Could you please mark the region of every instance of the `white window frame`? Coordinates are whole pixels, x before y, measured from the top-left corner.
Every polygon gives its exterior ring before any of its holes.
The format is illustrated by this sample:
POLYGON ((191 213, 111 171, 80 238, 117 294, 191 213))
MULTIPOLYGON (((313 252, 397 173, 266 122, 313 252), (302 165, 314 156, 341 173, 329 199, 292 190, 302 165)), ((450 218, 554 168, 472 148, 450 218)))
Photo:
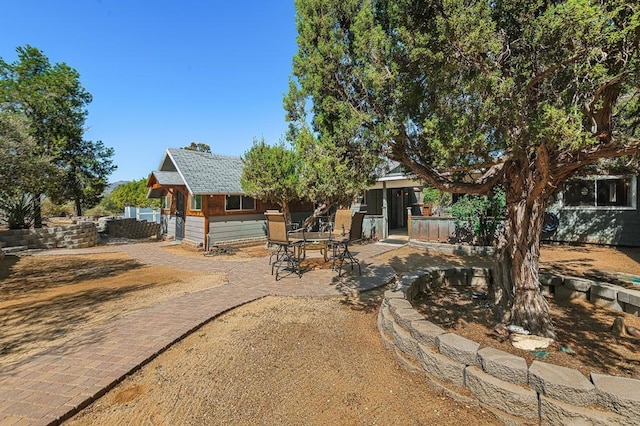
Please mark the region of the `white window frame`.
POLYGON ((225 212, 229 212, 252 211, 256 211, 256 207, 257 201, 255 198, 247 196, 248 195, 238 194, 227 194, 225 197, 225 212), (240 208, 238 209, 227 209, 228 203, 227 201, 229 197, 239 197, 240 204, 240 208), (253 201, 253 207, 251 208, 244 208, 243 201, 244 198, 251 198, 253 201))
MULTIPOLYGON (((637 209, 637 175, 619 175, 613 176, 599 175, 583 178, 573 179, 576 180, 585 180, 594 182, 595 186, 597 181, 599 181, 630 178, 631 184, 630 192, 631 206, 601 206, 595 205, 597 202, 597 191, 594 191, 594 205, 584 206, 569 206, 565 205, 564 197, 565 195, 564 188, 561 193, 562 201, 562 209, 567 210, 600 210, 633 211, 637 209)), ((570 182, 568 180, 565 184, 570 182)))
POLYGON ((201 211, 202 209, 202 195, 192 195, 190 198, 190 211, 201 211), (200 201, 200 206, 198 209, 197 204, 197 199, 201 200, 200 201))

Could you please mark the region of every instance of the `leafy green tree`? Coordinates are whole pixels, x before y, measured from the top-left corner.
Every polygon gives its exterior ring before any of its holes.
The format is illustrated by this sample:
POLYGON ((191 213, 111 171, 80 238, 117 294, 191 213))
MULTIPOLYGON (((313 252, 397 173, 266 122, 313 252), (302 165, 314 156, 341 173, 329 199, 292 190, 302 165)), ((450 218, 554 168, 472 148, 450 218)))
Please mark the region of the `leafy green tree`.
MULTIPOLYGON (((79 72, 63 63, 51 64, 46 56, 38 49, 28 45, 17 48, 18 58, 14 63, 8 63, 0 57, 0 110, 19 113, 25 116, 29 125, 29 132, 35 141, 41 154, 52 158, 52 162, 66 177, 62 186, 59 180, 45 180, 46 187, 41 191, 53 199, 61 200, 66 198, 75 200, 78 215, 82 213, 82 206, 91 206, 97 201, 94 195, 102 191, 97 188, 115 168, 110 161, 114 150, 104 148, 100 142, 94 143, 83 140, 84 125, 87 114, 86 106, 91 102, 92 96, 81 86, 79 72)), ((38 192, 32 198, 36 203, 35 209, 36 227, 41 226, 41 221, 38 201, 40 197, 38 192)))
POLYGON ((202 143, 191 142, 189 146, 182 148, 183 149, 201 152, 210 153, 211 153, 211 149, 209 145, 202 143))
POLYGON ((32 136, 29 135, 27 119, 19 114, 0 111, 0 165, 0 210, 7 220, 11 228, 29 228, 33 223, 33 206, 24 205, 34 202, 28 194, 41 193, 46 188, 46 182, 60 179, 59 170, 51 163, 51 158, 41 153, 32 136))
POLYGON ((128 182, 118 186, 111 192, 110 197, 113 204, 120 212, 124 211, 125 206, 159 208, 160 204, 160 200, 147 198, 148 189, 146 185, 148 179, 142 177, 141 179, 128 182))
POLYGON ((311 103, 314 128, 320 136, 349 134, 353 143, 364 144, 397 160, 430 185, 454 193, 483 194, 502 183, 506 196, 505 233, 499 244, 498 283, 493 290, 501 320, 522 326, 537 334, 554 336, 548 304, 540 292, 539 273, 540 236, 546 205, 561 183, 581 168, 602 159, 636 154, 640 148, 639 57, 640 33, 640 11, 635 0, 614 0, 603 2, 572 0, 550 2, 434 0, 417 2, 410 0, 297 0, 298 51, 294 59, 295 87, 290 91, 299 111, 304 103, 311 103))
POLYGON ((57 169, 52 163, 52 157, 42 154, 35 140, 29 133, 28 121, 21 114, 0 111, 0 165, 0 195, 4 197, 11 195, 21 195, 25 193, 31 193, 42 192, 46 186, 48 180, 54 180, 60 177, 57 169))
POLYGON ((316 217, 326 215, 330 210, 332 206, 349 206, 357 196, 361 195, 375 179, 374 165, 378 163, 378 158, 369 156, 367 152, 361 157, 352 155, 355 151, 351 150, 340 144, 314 136, 308 128, 303 128, 295 138, 294 146, 301 160, 298 167, 299 181, 299 198, 314 202, 317 206, 312 215, 308 217, 303 226, 312 226, 316 217))
POLYGON ((73 200, 75 209, 76 215, 81 216, 84 209, 94 207, 99 203, 107 183, 107 178, 116 168, 112 161, 114 150, 105 146, 100 140, 96 142, 83 140, 78 144, 71 144, 65 153, 64 176, 63 182, 65 183, 63 190, 55 195, 62 200, 73 200))
POLYGON ((290 203, 298 199, 299 182, 298 169, 300 158, 295 150, 287 148, 283 142, 276 145, 268 145, 262 138, 260 141, 254 140, 252 147, 247 151, 242 159, 244 164, 241 179, 241 187, 248 195, 258 199, 280 205, 287 221, 290 221, 290 203))

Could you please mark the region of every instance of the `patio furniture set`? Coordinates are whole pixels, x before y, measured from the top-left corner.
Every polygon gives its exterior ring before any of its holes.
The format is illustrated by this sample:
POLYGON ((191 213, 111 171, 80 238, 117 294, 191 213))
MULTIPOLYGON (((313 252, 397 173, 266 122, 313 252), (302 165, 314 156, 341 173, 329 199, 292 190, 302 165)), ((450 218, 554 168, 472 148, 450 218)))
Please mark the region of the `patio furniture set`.
POLYGON ((356 264, 361 275, 361 266, 359 260, 353 255, 349 249, 352 244, 362 239, 362 228, 364 213, 359 212, 353 213, 348 209, 340 209, 336 213, 334 222, 328 227, 329 231, 308 231, 303 228, 297 229, 291 224, 287 223, 283 213, 272 211, 266 211, 268 243, 273 250, 268 262, 272 265, 272 273, 278 281, 280 274, 280 270, 287 270, 301 277, 303 273, 301 262, 305 259, 307 250, 319 250, 323 255, 325 262, 331 261, 331 269, 338 272, 338 276, 342 275, 344 263, 350 264, 352 271, 356 264))

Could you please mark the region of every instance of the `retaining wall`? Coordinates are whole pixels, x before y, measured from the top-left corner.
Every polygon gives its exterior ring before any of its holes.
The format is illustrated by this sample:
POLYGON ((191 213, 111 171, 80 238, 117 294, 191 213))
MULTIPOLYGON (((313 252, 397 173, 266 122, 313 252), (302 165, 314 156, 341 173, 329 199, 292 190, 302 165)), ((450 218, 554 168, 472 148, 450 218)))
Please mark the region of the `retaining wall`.
POLYGON ((142 221, 138 221, 134 218, 121 218, 107 221, 107 232, 109 236, 119 238, 129 238, 134 239, 154 237, 161 238, 161 223, 142 221))
POLYGON ((85 222, 80 224, 33 229, 25 229, 9 230, 0 232, 0 241, 6 244, 7 248, 14 247, 25 247, 31 249, 75 248, 85 248, 97 245, 99 241, 99 236, 95 224, 91 222, 85 222))
MULTIPOLYGON (((427 268, 400 279, 396 288, 385 292, 378 318, 378 326, 382 339, 386 346, 393 350, 396 357, 407 369, 423 374, 432 385, 450 396, 467 404, 479 405, 492 412, 506 424, 559 424, 626 425, 637 424, 640 417, 640 380, 629 379, 592 373, 590 380, 576 370, 537 361, 528 366, 524 358, 491 348, 481 348, 480 344, 449 332, 429 321, 411 306, 413 299, 432 285, 465 285, 484 289, 491 283, 491 270, 482 268, 427 268)), ((558 290, 571 280, 547 277, 545 282, 546 290, 562 294, 558 290)), ((568 291, 577 285, 569 284, 568 291)))

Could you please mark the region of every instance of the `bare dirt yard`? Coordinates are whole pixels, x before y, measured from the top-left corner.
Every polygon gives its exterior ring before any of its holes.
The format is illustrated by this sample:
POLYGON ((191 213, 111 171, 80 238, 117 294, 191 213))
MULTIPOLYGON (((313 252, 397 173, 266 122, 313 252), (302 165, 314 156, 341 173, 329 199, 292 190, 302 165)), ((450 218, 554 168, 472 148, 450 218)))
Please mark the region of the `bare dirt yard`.
MULTIPOLYGON (((404 371, 380 341, 376 321, 381 289, 353 299, 339 298, 304 299, 268 297, 241 307, 215 319, 176 344, 66 423, 71 424, 356 424, 499 424, 487 411, 457 403, 432 390, 420 376, 404 371)), ((0 368, 26 358, 30 354, 70 338, 88 328, 176 295, 226 283, 224 274, 206 274, 141 264, 121 253, 84 255, 7 257, 0 261, 0 368)), ((582 275, 622 272, 640 275, 640 250, 618 250, 594 247, 545 247, 542 254, 543 265, 567 274, 582 275)), ((593 369, 601 365, 588 365, 589 359, 596 360, 621 342, 609 340, 610 315, 594 322, 582 321, 590 316, 561 306, 553 313, 561 343, 577 353, 568 356, 573 368, 593 369), (560 330, 576 329, 576 323, 593 324, 593 329, 573 337, 564 337, 560 330)), ((420 267, 436 265, 482 265, 487 260, 443 255, 402 248, 381 255, 377 260, 387 262, 401 274, 420 267)), ((457 333, 468 331, 471 338, 489 334, 469 319, 457 333)), ((261 247, 243 249, 230 256, 263 257, 265 252, 261 247)), ((620 370, 636 378, 640 365, 629 358, 620 370)), ((459 326, 458 318, 442 317, 443 326, 459 326)), ((172 252, 189 256, 203 256, 174 246, 172 252)), ((426 313, 434 320, 446 311, 426 313)), ((585 313, 593 307, 586 305, 581 307, 585 313)), ((555 362, 551 354, 544 361, 555 362)), ((612 374, 608 367, 600 370, 612 374)))

